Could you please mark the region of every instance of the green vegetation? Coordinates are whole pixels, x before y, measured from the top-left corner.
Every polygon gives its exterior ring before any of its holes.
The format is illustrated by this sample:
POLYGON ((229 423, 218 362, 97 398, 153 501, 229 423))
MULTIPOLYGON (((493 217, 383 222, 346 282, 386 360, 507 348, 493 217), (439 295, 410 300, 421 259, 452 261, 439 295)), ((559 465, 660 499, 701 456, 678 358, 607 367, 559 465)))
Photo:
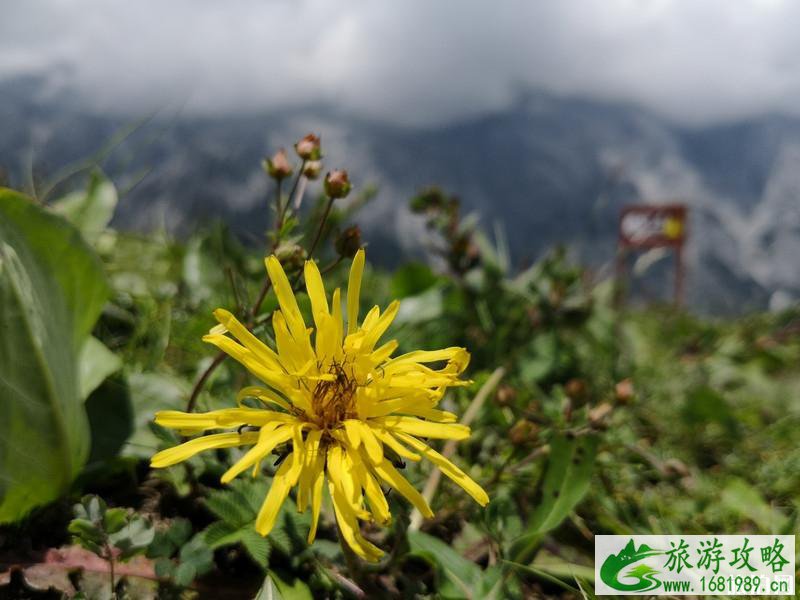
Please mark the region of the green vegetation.
MULTIPOLYGON (((144 236, 108 228, 117 200, 112 184, 95 175, 86 189, 45 207, 10 190, 0 190, 0 548, 4 589, 12 597, 46 597, 79 590, 88 597, 342 598, 369 596, 377 590, 390 597, 493 598, 526 597, 592 598, 594 533, 795 533, 800 502, 800 310, 727 321, 702 319, 674 309, 620 310, 614 306, 611 282, 595 282, 558 249, 525 269, 514 269, 504 249, 460 216, 458 203, 437 190, 426 190, 410 204, 427 224, 440 261, 433 267, 414 261, 391 273, 369 267, 364 282, 365 306, 401 299, 401 309, 388 335, 401 343, 398 353, 419 348, 466 347, 473 355, 467 374, 473 382, 446 397, 443 407, 471 421, 472 437, 454 445, 452 459, 488 492, 492 501, 484 510, 446 478, 435 488, 430 464, 406 462, 402 472, 418 490, 433 488, 434 519, 420 520, 396 494, 388 496, 394 521, 387 529, 365 526, 363 534, 389 552, 379 564, 362 563, 340 549, 332 510, 324 503, 317 541, 306 544, 310 517, 296 512, 291 496, 281 511, 276 529, 264 539, 252 527, 276 467, 267 463, 258 478, 243 476, 226 487, 218 482, 239 450, 215 450, 164 470, 150 470, 149 456, 180 441, 179 436, 152 423, 155 410, 185 410, 192 397, 197 411, 231 407, 250 376, 233 360, 214 361, 215 349, 200 340, 213 324, 212 310, 224 306, 254 326, 254 333, 272 345, 267 319, 278 303, 270 290, 263 299, 265 250, 245 248, 221 225, 179 241, 158 232, 144 236), (52 548, 61 548, 62 562, 52 560, 52 548)), ((292 281, 311 252, 330 281, 345 286, 350 257, 361 243, 353 224, 366 194, 345 205, 325 198, 297 212, 279 202, 265 249, 275 249, 292 281)), ((302 311, 310 311, 305 291, 298 291, 302 311)))

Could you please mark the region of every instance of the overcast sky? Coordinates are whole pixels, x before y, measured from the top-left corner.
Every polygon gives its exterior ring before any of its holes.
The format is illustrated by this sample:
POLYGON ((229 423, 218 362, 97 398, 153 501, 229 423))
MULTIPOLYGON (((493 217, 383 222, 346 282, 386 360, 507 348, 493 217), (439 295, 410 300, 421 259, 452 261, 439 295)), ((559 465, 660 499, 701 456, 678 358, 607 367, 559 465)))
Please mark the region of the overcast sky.
POLYGON ((0 5, 0 78, 26 73, 57 71, 60 82, 74 86, 101 108, 142 112, 177 103, 196 111, 266 110, 291 103, 323 101, 378 118, 410 123, 437 122, 505 107, 520 89, 533 86, 566 93, 637 102, 684 122, 706 123, 771 111, 800 112, 800 2, 793 0, 484 0, 479 2, 463 0, 125 0, 1 0, 0 5))

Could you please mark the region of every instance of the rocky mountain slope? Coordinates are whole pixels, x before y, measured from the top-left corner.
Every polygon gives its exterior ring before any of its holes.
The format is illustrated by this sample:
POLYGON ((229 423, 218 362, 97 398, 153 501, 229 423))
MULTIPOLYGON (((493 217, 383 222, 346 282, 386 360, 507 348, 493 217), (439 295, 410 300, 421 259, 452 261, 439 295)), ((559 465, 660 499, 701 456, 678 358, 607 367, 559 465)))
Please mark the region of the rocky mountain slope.
MULTIPOLYGON (((166 110, 142 120, 141 116, 97 114, 63 88, 50 88, 46 81, 30 78, 0 82, 0 165, 13 185, 46 191, 48 182, 89 158, 97 160, 125 194, 116 218, 118 226, 140 228, 165 225, 178 234, 213 218, 226 218, 246 239, 259 240, 268 216, 263 203, 269 187, 259 165, 262 156, 310 131, 321 133, 329 165, 350 168, 359 187, 374 183, 380 191, 362 215, 375 256, 389 263, 401 253, 420 254, 425 231, 406 209, 408 198, 421 187, 434 182, 457 194, 490 232, 502 227, 516 262, 526 262, 556 243, 564 243, 602 274, 608 272, 614 251, 619 208, 630 202, 684 201, 691 207, 687 294, 690 305, 704 311, 737 312, 766 307, 779 308, 800 296, 800 120, 774 116, 699 128, 684 128, 635 106, 531 92, 502 112, 433 127, 411 128, 369 121, 322 105, 257 114, 196 117, 166 110)), ((648 294, 666 297, 669 283, 666 257, 644 283, 648 294)))

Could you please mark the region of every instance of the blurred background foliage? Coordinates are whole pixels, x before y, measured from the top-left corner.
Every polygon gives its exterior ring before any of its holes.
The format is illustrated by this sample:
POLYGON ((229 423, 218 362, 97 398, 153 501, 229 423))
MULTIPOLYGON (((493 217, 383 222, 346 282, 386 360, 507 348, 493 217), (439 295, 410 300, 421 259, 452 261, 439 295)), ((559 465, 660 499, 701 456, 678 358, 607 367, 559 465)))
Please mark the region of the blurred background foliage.
MULTIPOLYGON (((243 478, 224 488, 218 482, 237 450, 219 450, 158 472, 148 469, 149 456, 179 439, 151 422, 155 410, 185 408, 193 386, 215 355, 199 338, 213 325, 212 310, 223 305, 244 318, 264 283, 263 250, 245 247, 220 223, 178 241, 157 230, 149 235, 118 231, 108 227, 118 201, 113 184, 96 172, 84 189, 45 205, 7 189, 0 191, 0 562, 0 589, 12 597, 111 596, 108 569, 116 564, 115 593, 121 597, 350 598, 379 591, 391 597, 490 598, 523 597, 592 598, 594 533, 794 533, 800 501, 800 449, 795 441, 800 421, 800 309, 728 320, 700 318, 670 307, 628 308, 615 306, 612 281, 597 281, 558 247, 532 265, 512 265, 501 232, 490 238, 461 210, 458 200, 437 189, 424 190, 410 202, 429 228, 431 263, 411 262, 393 271, 367 270, 363 304, 381 304, 400 297, 402 308, 390 332, 404 350, 462 345, 471 350, 470 385, 445 397, 444 406, 471 419, 472 437, 456 446, 454 460, 487 489, 492 502, 483 510, 447 481, 433 495, 434 519, 420 522, 398 498, 390 497, 395 524, 387 530, 367 527, 364 534, 391 551, 382 563, 347 569, 331 514, 325 508, 317 543, 307 547, 308 515, 299 515, 287 501, 275 531, 264 540, 251 527, 270 480, 243 478)), ((316 256, 332 287, 346 282, 349 246, 358 245, 357 210, 373 193, 368 189, 351 204, 333 206, 316 256)), ((297 273, 326 203, 323 196, 288 221, 272 242, 288 270, 297 273)), ((230 406, 249 375, 231 360, 214 370, 197 397, 198 411, 230 406)), ((403 473, 421 490, 431 478, 431 465, 408 465, 403 473)), ((256 319, 256 334, 270 340, 266 319, 256 319)), ((266 315, 278 304, 270 292, 259 314, 266 315)), ((299 292, 301 309, 308 311, 307 297, 299 292)))

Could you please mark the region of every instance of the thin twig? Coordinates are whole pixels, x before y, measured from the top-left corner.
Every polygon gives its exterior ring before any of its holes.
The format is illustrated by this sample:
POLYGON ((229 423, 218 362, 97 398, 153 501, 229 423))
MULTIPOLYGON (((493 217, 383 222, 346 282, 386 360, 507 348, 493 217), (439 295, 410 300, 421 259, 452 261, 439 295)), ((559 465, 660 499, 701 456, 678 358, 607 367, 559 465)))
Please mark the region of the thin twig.
POLYGON ((325 210, 315 237, 310 249, 308 253, 308 259, 310 260, 315 251, 320 240, 334 201, 334 198, 328 198, 328 201, 325 210))
POLYGON ((331 271, 335 268, 341 263, 345 256, 339 255, 339 257, 333 262, 320 270, 321 276, 331 271))
POLYGON ((186 408, 186 412, 193 412, 200 393, 205 383, 210 376, 222 362, 223 362, 227 355, 220 351, 214 358, 210 364, 198 379, 193 388, 186 408))
MULTIPOLYGON (((474 419, 491 393, 501 381, 506 372, 505 366, 496 368, 477 393, 462 417, 461 424, 468 426, 474 419)), ((436 468, 431 472, 421 494, 429 504, 437 489, 441 479, 441 470, 436 468)), ((416 531, 420 528, 423 518, 418 510, 414 509, 411 516, 409 530, 416 531)), ((445 458, 449 458, 454 454, 457 444, 457 440, 449 440, 441 453, 445 458)))

